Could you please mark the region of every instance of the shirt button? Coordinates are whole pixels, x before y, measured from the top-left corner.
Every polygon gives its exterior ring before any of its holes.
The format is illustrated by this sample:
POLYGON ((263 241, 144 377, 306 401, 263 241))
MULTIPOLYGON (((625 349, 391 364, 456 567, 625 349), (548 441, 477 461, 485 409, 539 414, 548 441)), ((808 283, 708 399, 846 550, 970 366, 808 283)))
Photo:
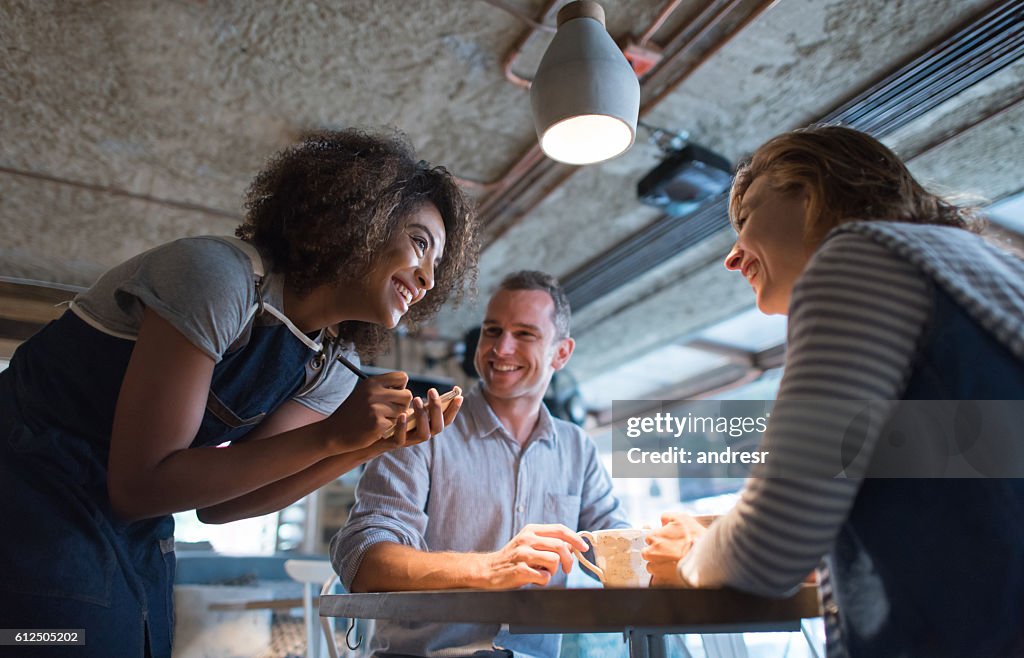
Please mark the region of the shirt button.
POLYGON ((523 505, 519 505, 516 507, 516 511, 520 513, 523 513, 524 511, 524 507, 523 505))

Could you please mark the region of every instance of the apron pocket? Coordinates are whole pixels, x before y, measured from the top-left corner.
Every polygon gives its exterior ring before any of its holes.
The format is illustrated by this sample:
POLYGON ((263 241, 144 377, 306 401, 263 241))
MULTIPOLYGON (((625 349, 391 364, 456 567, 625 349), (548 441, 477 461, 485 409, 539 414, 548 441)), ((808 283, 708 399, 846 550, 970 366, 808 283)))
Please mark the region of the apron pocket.
POLYGON ((3 458, 0 462, 0 526, 7 528, 8 540, 0 543, 0 563, 17 565, 17 569, 9 570, 0 584, 0 589, 44 596, 71 598, 106 606, 111 603, 111 585, 116 561, 111 541, 114 532, 103 515, 79 486, 65 482, 54 482, 44 473, 3 458))
POLYGON ((255 425, 262 421, 266 414, 265 412, 261 412, 253 416, 246 418, 241 418, 226 405, 211 389, 209 392, 206 410, 230 428, 234 429, 239 427, 255 425))

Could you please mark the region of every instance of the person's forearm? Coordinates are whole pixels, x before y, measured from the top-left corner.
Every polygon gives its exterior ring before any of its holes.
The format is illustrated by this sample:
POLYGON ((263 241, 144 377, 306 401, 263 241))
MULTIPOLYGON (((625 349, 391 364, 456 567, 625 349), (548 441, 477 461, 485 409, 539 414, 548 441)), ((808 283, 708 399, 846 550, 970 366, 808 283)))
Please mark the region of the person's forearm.
POLYGON ((486 561, 488 554, 443 552, 426 552, 395 543, 380 543, 371 547, 363 558, 351 588, 353 592, 403 591, 466 588, 484 588, 488 586, 486 561))
POLYGON ((725 515, 719 521, 720 525, 716 525, 698 539, 689 553, 677 565, 678 574, 686 586, 693 587, 719 587, 731 584, 724 564, 728 546, 723 547, 719 533, 731 520, 725 515))
POLYGON ((109 481, 111 501, 116 512, 125 520, 137 520, 187 510, 214 506, 250 493, 262 487, 297 474, 325 459, 336 455, 337 451, 323 434, 319 424, 311 424, 262 440, 234 444, 221 448, 213 447, 178 450, 142 473, 109 481))
POLYGON ((383 453, 385 449, 379 448, 375 445, 356 451, 324 459, 294 475, 279 480, 249 493, 219 504, 197 510, 197 514, 202 523, 219 524, 264 515, 284 508, 356 467, 383 453))

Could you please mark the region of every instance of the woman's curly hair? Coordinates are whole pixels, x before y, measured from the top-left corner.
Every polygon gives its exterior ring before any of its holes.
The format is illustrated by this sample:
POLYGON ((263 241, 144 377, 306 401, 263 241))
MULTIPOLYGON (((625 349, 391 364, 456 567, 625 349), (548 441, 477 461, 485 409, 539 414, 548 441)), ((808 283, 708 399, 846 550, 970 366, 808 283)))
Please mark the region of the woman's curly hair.
POLYGON ((900 158, 875 138, 851 128, 834 125, 815 125, 776 136, 758 148, 750 160, 739 167, 732 186, 729 208, 730 219, 735 222, 743 195, 756 178, 765 176, 771 188, 781 191, 803 189, 809 196, 809 224, 806 228, 807 237, 813 241, 821 240, 832 228, 844 222, 858 220, 882 220, 951 226, 978 232, 985 225, 976 209, 969 206, 959 206, 925 189, 913 176, 900 158))
MULTIPOLYGON (((271 257, 274 272, 285 274, 287 285, 301 297, 319 285, 358 280, 372 269, 375 257, 405 217, 427 202, 436 206, 443 220, 446 234, 444 256, 434 273, 434 286, 420 302, 410 308, 403 320, 411 329, 432 316, 451 298, 457 303, 468 293, 474 291, 479 247, 476 218, 472 205, 446 169, 418 161, 406 137, 400 133, 383 134, 352 129, 314 133, 273 157, 251 185, 246 196, 246 217, 235 233, 271 257)), ((390 333, 382 326, 351 320, 340 325, 341 338, 353 342, 363 359, 370 359, 387 345, 390 333)))

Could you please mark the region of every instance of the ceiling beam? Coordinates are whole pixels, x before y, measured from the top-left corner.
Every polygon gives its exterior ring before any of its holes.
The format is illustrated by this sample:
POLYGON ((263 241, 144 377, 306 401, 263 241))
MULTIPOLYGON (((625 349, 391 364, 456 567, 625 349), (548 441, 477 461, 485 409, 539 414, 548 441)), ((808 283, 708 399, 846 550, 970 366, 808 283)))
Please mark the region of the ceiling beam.
POLYGON ((15 346, 29 337, 49 322, 59 317, 66 309, 65 303, 72 299, 84 289, 76 287, 51 284, 0 277, 0 357, 10 354, 15 346))

